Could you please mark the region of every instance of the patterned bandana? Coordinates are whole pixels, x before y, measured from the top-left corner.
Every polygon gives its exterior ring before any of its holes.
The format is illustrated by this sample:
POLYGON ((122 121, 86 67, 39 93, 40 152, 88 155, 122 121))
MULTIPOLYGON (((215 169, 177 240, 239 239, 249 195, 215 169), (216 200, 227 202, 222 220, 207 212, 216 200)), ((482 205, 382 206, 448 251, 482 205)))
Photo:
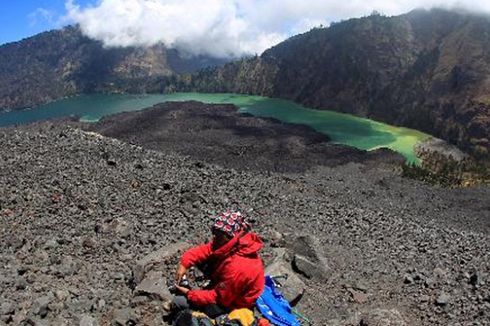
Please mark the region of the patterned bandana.
POLYGON ((212 227, 212 230, 217 230, 221 231, 225 233, 232 238, 238 234, 243 230, 249 230, 249 225, 243 220, 245 219, 239 211, 235 212, 232 212, 228 210, 227 212, 219 213, 217 217, 215 217, 215 221, 212 227))

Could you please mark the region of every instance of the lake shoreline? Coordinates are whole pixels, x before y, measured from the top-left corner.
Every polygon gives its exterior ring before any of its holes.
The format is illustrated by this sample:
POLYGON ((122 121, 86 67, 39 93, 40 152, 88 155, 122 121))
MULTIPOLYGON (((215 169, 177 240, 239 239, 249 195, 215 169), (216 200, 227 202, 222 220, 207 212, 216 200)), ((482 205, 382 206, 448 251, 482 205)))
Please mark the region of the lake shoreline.
POLYGON ((5 125, 18 123, 35 121, 43 119, 60 117, 64 115, 79 116, 83 120, 95 121, 103 116, 119 112, 139 110, 166 101, 174 101, 197 100, 206 103, 229 103, 234 104, 240 108, 240 112, 247 112, 256 116, 267 117, 272 117, 285 122, 307 125, 332 138, 333 142, 354 147, 365 150, 382 147, 390 148, 403 154, 409 162, 418 162, 413 147, 418 140, 427 137, 423 133, 413 130, 388 125, 354 116, 333 111, 309 109, 288 100, 266 98, 258 96, 248 96, 236 94, 171 93, 173 94, 143 94, 83 95, 51 103, 33 110, 5 113, 0 115, 0 120, 4 119, 11 120, 0 124, 5 125))

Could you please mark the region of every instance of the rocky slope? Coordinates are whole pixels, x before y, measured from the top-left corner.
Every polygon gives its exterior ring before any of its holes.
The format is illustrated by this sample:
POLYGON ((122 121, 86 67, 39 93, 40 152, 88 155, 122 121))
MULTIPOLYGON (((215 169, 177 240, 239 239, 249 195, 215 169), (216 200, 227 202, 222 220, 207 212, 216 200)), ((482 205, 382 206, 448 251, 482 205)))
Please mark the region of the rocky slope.
POLYGON ((64 97, 82 93, 131 91, 132 92, 145 92, 144 85, 151 85, 151 81, 159 77, 180 73, 195 71, 204 67, 222 64, 225 61, 202 56, 193 58, 183 55, 172 49, 167 49, 161 45, 145 48, 105 48, 100 42, 92 40, 84 36, 78 27, 66 27, 66 28, 43 33, 21 41, 0 46, 0 110, 22 108, 33 106, 64 97))
POLYGON ((268 263, 276 256, 286 265, 292 260, 300 274, 290 274, 305 285, 307 292, 298 309, 318 325, 373 325, 382 321, 396 325, 439 325, 464 324, 485 325, 490 322, 490 272, 489 247, 490 213, 488 188, 446 190, 399 178, 396 173, 355 163, 331 167, 315 167, 302 174, 247 172, 208 164, 168 152, 162 153, 56 123, 41 123, 14 129, 0 129, 0 267, 0 323, 11 325, 25 323, 39 325, 160 325, 163 314, 159 297, 161 286, 149 296, 142 281, 148 264, 157 258, 162 269, 157 274, 170 277, 177 257, 167 253, 175 243, 185 240, 191 243, 202 241, 208 234, 209 215, 214 210, 240 206, 254 223, 254 228, 265 240, 264 258, 268 263), (278 254, 277 247, 285 247, 288 253, 285 258, 278 254), (312 269, 305 263, 316 258, 318 268, 312 269))
POLYGON ((490 103, 488 98, 490 69, 490 21, 489 17, 441 10, 415 11, 400 16, 388 17, 377 15, 344 21, 325 28, 317 28, 301 35, 295 36, 268 50, 261 56, 228 64, 221 68, 208 70, 176 80, 167 80, 167 90, 191 90, 246 93, 285 98, 316 108, 336 110, 369 117, 390 123, 422 130, 444 139, 472 153, 475 157, 488 157, 490 149, 490 103))

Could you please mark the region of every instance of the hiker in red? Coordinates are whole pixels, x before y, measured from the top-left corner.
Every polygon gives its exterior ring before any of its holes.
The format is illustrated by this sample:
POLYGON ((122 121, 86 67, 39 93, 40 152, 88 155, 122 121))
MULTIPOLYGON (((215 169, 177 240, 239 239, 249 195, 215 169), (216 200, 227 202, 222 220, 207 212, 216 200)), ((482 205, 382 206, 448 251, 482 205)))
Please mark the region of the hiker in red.
POLYGON ((240 212, 228 212, 218 215, 212 228, 213 238, 211 242, 190 249, 183 254, 176 275, 176 287, 187 299, 189 305, 199 308, 211 305, 217 305, 225 311, 241 308, 253 308, 256 300, 262 293, 265 284, 263 264, 259 254, 263 244, 259 237, 251 231, 240 212), (191 266, 204 266, 211 281, 210 287, 203 289, 192 290, 179 286, 180 282, 191 266))

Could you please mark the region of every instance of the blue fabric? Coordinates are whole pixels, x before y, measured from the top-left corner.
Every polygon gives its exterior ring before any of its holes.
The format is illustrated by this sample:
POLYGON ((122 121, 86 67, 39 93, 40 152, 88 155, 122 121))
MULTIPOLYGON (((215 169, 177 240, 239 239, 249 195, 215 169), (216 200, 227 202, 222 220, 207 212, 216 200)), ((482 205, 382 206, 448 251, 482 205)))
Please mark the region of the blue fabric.
POLYGON ((256 300, 256 306, 263 316, 265 318, 269 320, 273 325, 282 326, 298 326, 301 324, 294 315, 288 302, 276 288, 274 282, 270 276, 266 274, 265 288, 263 294, 256 300))

